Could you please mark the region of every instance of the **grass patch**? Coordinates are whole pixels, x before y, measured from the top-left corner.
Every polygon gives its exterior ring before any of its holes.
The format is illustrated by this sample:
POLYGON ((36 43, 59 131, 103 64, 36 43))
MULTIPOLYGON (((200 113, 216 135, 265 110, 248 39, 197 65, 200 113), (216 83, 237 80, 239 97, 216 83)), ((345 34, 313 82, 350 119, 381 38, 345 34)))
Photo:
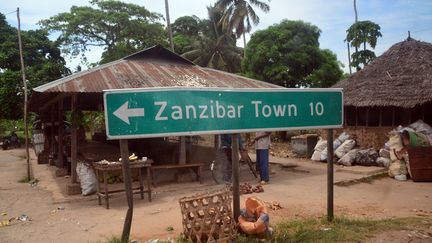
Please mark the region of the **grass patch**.
MULTIPOLYGON (((279 223, 275 227, 275 234, 273 240, 268 240, 265 242, 336 242, 340 241, 345 242, 358 242, 365 239, 370 236, 377 233, 389 230, 398 230, 405 229, 411 226, 421 225, 429 224, 427 225, 432 225, 432 220, 423 218, 410 218, 388 219, 381 220, 359 219, 335 218, 333 222, 327 222, 327 220, 323 218, 324 219, 311 219, 287 221, 279 223)), ((241 235, 236 242, 242 243, 245 242, 263 242, 253 237, 241 235)))
POLYGON ((334 185, 339 186, 345 187, 354 185, 362 183, 367 183, 369 184, 376 180, 377 180, 389 177, 387 172, 383 172, 381 173, 375 174, 370 176, 366 176, 358 179, 349 180, 347 181, 342 181, 334 183, 334 185))
POLYGON ((27 176, 23 176, 22 178, 17 181, 20 183, 24 183, 35 184, 39 182, 39 179, 35 178, 28 178, 27 176))
POLYGON ((29 183, 32 179, 33 178, 28 178, 27 176, 23 176, 22 178, 17 181, 20 183, 29 183))

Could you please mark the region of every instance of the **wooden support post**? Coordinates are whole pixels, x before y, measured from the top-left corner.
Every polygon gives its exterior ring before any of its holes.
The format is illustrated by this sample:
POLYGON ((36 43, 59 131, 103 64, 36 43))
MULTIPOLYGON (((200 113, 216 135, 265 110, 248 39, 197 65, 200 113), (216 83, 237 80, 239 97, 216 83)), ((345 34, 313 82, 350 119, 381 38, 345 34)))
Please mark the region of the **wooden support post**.
MULTIPOLYGON (((50 127, 51 125, 50 130, 50 148, 49 150, 50 154, 55 154, 56 146, 54 134, 55 134, 54 126, 55 120, 55 104, 54 104, 51 106, 50 127)), ((50 165, 53 165, 51 162, 50 165)))
POLYGON ((370 126, 369 125, 369 112, 370 108, 368 106, 366 109, 366 127, 370 126))
POLYGON ((18 7, 16 13, 17 11, 18 31, 18 36, 19 52, 20 56, 21 72, 23 85, 24 95, 23 119, 24 123, 25 146, 26 150, 27 172, 27 179, 30 180, 31 178, 31 168, 30 164, 29 145, 28 118, 27 120, 28 114, 28 97, 27 82, 25 73, 25 69, 23 55, 21 36, 20 12, 18 7))
POLYGON ((64 133, 63 114, 63 100, 59 100, 58 105, 58 129, 58 154, 57 156, 58 158, 56 166, 59 168, 63 168, 64 167, 63 154, 63 139, 64 133))
POLYGON ((383 126, 382 125, 382 109, 383 111, 382 107, 377 108, 379 109, 379 127, 383 126))
POLYGON ((71 138, 71 179, 72 183, 77 183, 77 174, 76 170, 77 162, 77 115, 77 95, 73 94, 71 98, 71 107, 72 117, 71 138))
POLYGON ((216 134, 214 136, 214 148, 217 149, 219 148, 220 144, 220 135, 216 134))
POLYGON ((120 139, 120 149, 122 161, 123 178, 125 187, 126 194, 128 205, 128 209, 126 214, 122 235, 122 239, 121 237, 122 242, 129 242, 129 239, 132 222, 133 214, 133 200, 132 187, 130 167, 129 161, 128 140, 126 140, 122 139, 121 141, 120 139))
POLYGON ((426 105, 424 103, 422 106, 422 119, 424 122, 425 118, 425 109, 426 105))
POLYGON ((239 138, 239 134, 233 134, 232 137, 232 175, 233 197, 233 209, 234 219, 237 223, 240 215, 240 201, 239 180, 239 144, 238 142, 239 138))
POLYGON ((333 129, 328 129, 327 134, 327 149, 328 153, 327 160, 327 219, 328 221, 332 221, 334 216, 333 211, 333 182, 334 178, 333 163, 333 156, 334 152, 333 141, 333 129))
POLYGON ((182 136, 180 137, 179 158, 179 164, 186 164, 186 137, 182 136))

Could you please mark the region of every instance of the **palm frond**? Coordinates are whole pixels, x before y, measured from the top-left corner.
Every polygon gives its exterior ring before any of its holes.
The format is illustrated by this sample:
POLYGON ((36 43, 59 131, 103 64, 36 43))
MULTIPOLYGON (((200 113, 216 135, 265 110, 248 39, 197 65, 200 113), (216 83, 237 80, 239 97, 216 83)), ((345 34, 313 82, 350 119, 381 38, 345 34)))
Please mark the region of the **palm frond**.
POLYGON ((256 6, 262 10, 262 11, 266 13, 269 12, 270 8, 270 6, 266 3, 262 1, 256 0, 249 0, 249 1, 252 5, 256 6))
POLYGON ((247 16, 248 16, 253 20, 251 21, 255 24, 253 25, 258 25, 258 24, 260 20, 259 16, 255 13, 254 9, 248 4, 247 7, 247 16))

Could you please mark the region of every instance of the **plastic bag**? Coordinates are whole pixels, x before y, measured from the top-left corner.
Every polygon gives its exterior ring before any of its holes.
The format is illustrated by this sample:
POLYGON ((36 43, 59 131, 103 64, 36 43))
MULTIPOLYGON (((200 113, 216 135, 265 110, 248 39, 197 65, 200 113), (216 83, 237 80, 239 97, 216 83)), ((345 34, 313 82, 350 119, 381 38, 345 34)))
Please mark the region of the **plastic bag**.
MULTIPOLYGON (((340 134, 338 138, 333 141, 333 147, 335 151, 343 142, 345 142, 349 137, 349 136, 346 132, 342 132, 344 133, 340 134)), ((327 148, 325 148, 321 153, 321 161, 326 161, 328 155, 327 148)))
POLYGON ((95 174, 93 170, 88 164, 82 162, 78 162, 76 168, 77 174, 80 180, 82 195, 86 196, 95 193, 97 190, 97 180, 95 174))
POLYGON ((376 161, 379 156, 376 150, 371 148, 369 149, 361 150, 357 152, 355 159, 355 164, 365 166, 375 166, 377 165, 376 161))
POLYGON ((389 168, 388 172, 389 176, 393 178, 398 175, 407 175, 407 169, 405 163, 399 160, 395 160, 397 161, 392 162, 389 168))
POLYGON ((377 158, 376 162, 378 166, 388 168, 390 166, 391 160, 388 158, 382 157, 378 157, 380 158, 377 158))
POLYGON ((336 162, 338 164, 340 164, 346 166, 350 166, 354 164, 355 163, 355 159, 356 155, 359 150, 360 149, 352 149, 336 162))
POLYGON ((355 144, 356 144, 355 140, 348 139, 339 146, 335 151, 335 155, 339 158, 341 158, 347 153, 354 148, 355 144))
POLYGON ((318 161, 320 161, 321 156, 321 152, 326 148, 327 141, 320 138, 320 139, 317 143, 314 149, 314 152, 312 156, 311 155, 311 160, 318 161))
POLYGON ((408 127, 413 129, 417 132, 421 133, 427 136, 429 140, 430 144, 432 144, 432 127, 423 121, 421 120, 419 120, 409 125, 408 127))
POLYGON ((317 151, 316 149, 312 155, 311 160, 316 161, 320 161, 321 159, 321 151, 317 151))
POLYGON ((390 149, 390 157, 391 161, 395 161, 398 160, 394 152, 395 150, 398 151, 402 148, 402 143, 399 135, 395 135, 390 137, 388 142, 390 149))
POLYGON ((324 150, 326 148, 327 140, 320 139, 315 146, 314 150, 320 152, 324 150))
POLYGON ((380 149, 379 152, 379 156, 381 157, 390 159, 390 151, 386 149, 380 149))

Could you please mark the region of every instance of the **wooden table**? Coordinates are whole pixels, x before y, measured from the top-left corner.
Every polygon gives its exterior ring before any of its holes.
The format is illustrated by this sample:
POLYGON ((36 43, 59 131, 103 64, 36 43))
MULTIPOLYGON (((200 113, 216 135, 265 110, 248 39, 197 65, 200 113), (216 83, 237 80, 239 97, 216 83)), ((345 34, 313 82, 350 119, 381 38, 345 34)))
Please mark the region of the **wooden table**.
MULTIPOLYGON (((104 165, 93 163, 97 180, 97 191, 98 201, 99 205, 102 205, 102 198, 106 198, 105 199, 106 208, 109 209, 109 194, 124 192, 126 189, 109 190, 108 186, 107 177, 108 172, 122 171, 122 165, 123 164, 119 163, 104 165), (103 183, 101 184, 99 180, 101 173, 103 177, 103 183)), ((134 194, 140 193, 142 199, 144 199, 144 192, 148 193, 148 198, 151 203, 151 178, 150 171, 152 160, 148 160, 144 162, 142 161, 134 161, 130 162, 130 166, 131 170, 138 169, 139 187, 133 187, 132 189, 134 194), (147 189, 144 189, 143 174, 146 173, 146 179, 147 189)))

